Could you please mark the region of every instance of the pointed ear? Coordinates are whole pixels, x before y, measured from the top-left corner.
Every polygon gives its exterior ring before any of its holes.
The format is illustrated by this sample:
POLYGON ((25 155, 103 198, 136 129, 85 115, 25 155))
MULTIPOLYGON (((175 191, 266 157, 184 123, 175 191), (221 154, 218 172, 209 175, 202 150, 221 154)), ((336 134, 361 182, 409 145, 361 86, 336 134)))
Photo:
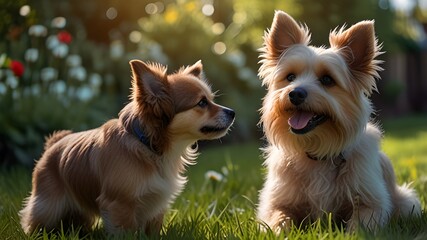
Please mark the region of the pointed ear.
POLYGON ((136 94, 144 93, 151 96, 157 96, 160 92, 164 91, 164 87, 168 85, 166 77, 166 68, 160 65, 147 64, 139 60, 130 60, 130 64, 133 77, 132 86, 134 98, 136 94))
POLYGON ((292 45, 297 44, 301 44, 308 45, 310 41, 310 34, 307 27, 298 24, 291 16, 286 13, 282 11, 276 11, 271 27, 269 31, 265 33, 264 40, 264 44, 266 48, 266 53, 271 57, 276 59, 288 48, 292 45))
POLYGON ((337 49, 339 53, 343 56, 349 67, 356 82, 361 86, 367 96, 371 95, 373 91, 377 91, 376 81, 374 80, 380 78, 379 71, 384 70, 379 66, 383 61, 374 59, 379 55, 382 54, 381 49, 381 45, 378 45, 378 42, 375 36, 374 25, 374 21, 361 21, 344 31, 344 27, 339 30, 335 30, 330 33, 329 40, 332 48, 337 49))
POLYGON ((365 72, 369 71, 372 67, 372 60, 380 54, 380 48, 377 44, 374 28, 374 21, 361 21, 348 29, 344 31, 344 27, 339 30, 340 31, 335 30, 330 33, 329 40, 332 48, 340 49, 340 53, 344 58, 351 69, 356 71, 365 72))
POLYGON ((198 78, 201 78, 203 73, 203 66, 201 60, 200 60, 191 66, 187 67, 184 71, 184 73, 192 75, 198 78))

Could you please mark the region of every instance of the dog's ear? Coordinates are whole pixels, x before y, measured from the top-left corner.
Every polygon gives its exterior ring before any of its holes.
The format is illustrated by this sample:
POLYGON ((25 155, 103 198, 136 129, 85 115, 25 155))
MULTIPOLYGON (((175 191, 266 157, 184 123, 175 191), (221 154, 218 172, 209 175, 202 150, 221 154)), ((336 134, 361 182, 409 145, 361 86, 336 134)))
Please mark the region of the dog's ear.
POLYGON ((344 58, 355 77, 360 79, 364 88, 368 90, 368 95, 372 94, 372 90, 376 90, 375 79, 372 78, 368 81, 363 81, 363 79, 367 79, 362 75, 367 74, 375 78, 379 78, 379 73, 377 72, 383 69, 378 65, 383 61, 375 60, 378 55, 382 54, 381 49, 381 45, 378 45, 378 42, 375 36, 374 21, 362 21, 345 30, 343 26, 340 30, 336 29, 330 33, 329 40, 332 48, 336 48, 344 58))
POLYGON ((291 16, 286 13, 282 11, 276 11, 271 27, 269 31, 265 33, 264 38, 264 43, 266 52, 269 58, 278 59, 283 52, 292 45, 297 44, 301 44, 308 45, 310 41, 310 34, 306 26, 299 25, 291 16))
POLYGON ((193 65, 186 68, 185 68, 184 72, 185 74, 189 74, 194 76, 198 78, 202 78, 203 72, 203 66, 201 60, 200 60, 193 64, 193 65))
POLYGON ((143 93, 143 95, 157 96, 163 92, 164 92, 168 85, 166 73, 166 68, 160 65, 147 64, 139 60, 131 60, 130 63, 133 79, 132 84, 132 88, 135 98, 135 94, 139 94, 143 93))

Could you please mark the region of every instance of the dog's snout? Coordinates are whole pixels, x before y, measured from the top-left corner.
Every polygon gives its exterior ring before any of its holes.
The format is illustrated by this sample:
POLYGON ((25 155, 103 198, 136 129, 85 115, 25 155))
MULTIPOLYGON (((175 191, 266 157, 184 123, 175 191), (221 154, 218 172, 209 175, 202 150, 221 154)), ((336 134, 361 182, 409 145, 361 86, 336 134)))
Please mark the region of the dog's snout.
POLYGON ((289 98, 292 104, 297 105, 299 105, 304 102, 308 95, 306 90, 302 88, 298 87, 297 87, 289 93, 289 98))
POLYGON ((223 110, 227 116, 228 116, 232 119, 234 119, 235 115, 235 114, 234 110, 228 108, 224 108, 223 110))

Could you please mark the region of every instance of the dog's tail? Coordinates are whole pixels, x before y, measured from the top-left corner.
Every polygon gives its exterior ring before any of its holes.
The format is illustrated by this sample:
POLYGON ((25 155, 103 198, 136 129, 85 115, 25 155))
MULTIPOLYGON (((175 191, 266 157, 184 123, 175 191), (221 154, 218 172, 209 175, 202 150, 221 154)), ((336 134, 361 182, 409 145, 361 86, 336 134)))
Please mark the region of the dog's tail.
POLYGON ((421 205, 416 193, 414 189, 410 188, 410 184, 404 184, 401 186, 397 186, 396 189, 396 193, 394 197, 395 205, 396 203, 396 209, 395 209, 397 214, 403 216, 417 215, 420 216, 421 214, 421 205))
POLYGON ((56 131, 45 139, 45 144, 44 149, 45 151, 53 145, 64 137, 72 133, 72 131, 68 130, 59 130, 61 131, 56 131))

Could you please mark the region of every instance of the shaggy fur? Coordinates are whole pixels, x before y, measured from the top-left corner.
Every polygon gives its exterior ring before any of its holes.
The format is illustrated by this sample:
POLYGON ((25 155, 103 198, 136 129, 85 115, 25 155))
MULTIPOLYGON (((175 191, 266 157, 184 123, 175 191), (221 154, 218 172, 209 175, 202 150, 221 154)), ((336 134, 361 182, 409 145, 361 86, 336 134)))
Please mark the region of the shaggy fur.
POLYGON ((42 227, 49 229, 59 228, 62 224, 66 227, 73 223, 74 227, 81 226, 87 230, 91 229, 100 215, 106 230, 112 234, 126 230, 140 230, 149 233, 159 233, 164 215, 168 206, 183 189, 187 179, 183 175, 186 165, 193 164, 197 154, 191 147, 197 140, 218 138, 226 134, 234 119, 234 112, 213 102, 213 94, 202 76, 202 65, 200 61, 171 75, 166 75, 166 68, 157 64, 147 64, 137 60, 130 61, 133 76, 131 100, 121 111, 118 119, 113 119, 98 128, 82 132, 60 131, 55 133, 46 141, 44 153, 34 168, 31 196, 24 201, 24 208, 19 212, 22 227, 26 233, 30 234, 42 227), (136 133, 135 126, 143 133, 148 141, 140 141, 136 133))
POLYGON ((268 90, 261 109, 261 119, 268 145, 264 150, 265 156, 265 165, 268 171, 264 186, 260 193, 258 212, 258 218, 276 231, 289 228, 291 223, 299 224, 320 218, 326 213, 331 213, 335 220, 345 222, 350 230, 360 225, 373 230, 387 223, 392 216, 399 215, 420 214, 421 208, 415 192, 406 185, 397 186, 393 168, 388 158, 380 151, 381 129, 369 121, 373 111, 369 97, 376 88, 380 61, 375 59, 381 52, 375 36, 373 21, 363 21, 351 26, 347 31, 343 28, 332 31, 329 37, 331 48, 309 46, 310 34, 307 27, 299 24, 287 14, 277 10, 270 30, 265 33, 264 46, 261 50, 261 65, 259 74, 268 90))

